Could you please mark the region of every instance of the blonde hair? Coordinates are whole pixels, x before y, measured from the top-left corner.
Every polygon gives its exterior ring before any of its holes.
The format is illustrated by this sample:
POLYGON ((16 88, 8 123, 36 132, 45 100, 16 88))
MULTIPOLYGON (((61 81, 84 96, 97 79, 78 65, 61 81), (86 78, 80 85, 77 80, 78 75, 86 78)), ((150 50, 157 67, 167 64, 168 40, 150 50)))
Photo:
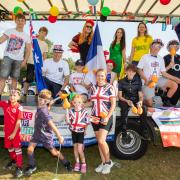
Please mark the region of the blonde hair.
POLYGON ((83 103, 83 99, 82 95, 78 94, 75 94, 77 95, 73 95, 75 96, 73 97, 71 102, 72 102, 76 99, 78 99, 82 100, 82 104, 83 103))
POLYGON ((48 89, 44 89, 40 91, 39 96, 39 97, 44 99, 51 100, 52 96, 52 95, 51 91, 47 90, 48 89))
POLYGON ((96 77, 99 72, 103 72, 105 75, 106 76, 107 75, 107 71, 104 69, 101 68, 97 70, 96 73, 96 77))
POLYGON ((83 28, 82 33, 80 33, 79 42, 78 43, 79 45, 85 42, 86 40, 87 39, 89 45, 90 45, 93 37, 94 32, 93 34, 93 27, 91 32, 88 36, 87 38, 86 36, 86 31, 85 33, 86 29, 86 24, 87 24, 86 22, 83 28))

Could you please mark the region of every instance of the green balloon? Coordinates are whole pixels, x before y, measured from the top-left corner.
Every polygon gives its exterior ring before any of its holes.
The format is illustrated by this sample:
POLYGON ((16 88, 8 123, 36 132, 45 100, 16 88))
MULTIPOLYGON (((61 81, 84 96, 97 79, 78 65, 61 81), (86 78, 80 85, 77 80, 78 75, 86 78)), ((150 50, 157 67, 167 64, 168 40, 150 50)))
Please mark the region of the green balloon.
POLYGON ((16 16, 19 12, 23 12, 23 9, 21 7, 17 6, 16 6, 13 11, 16 16))
POLYGON ((107 16, 110 15, 111 11, 109 7, 103 7, 101 10, 101 12, 103 16, 107 16))
POLYGON ((71 102, 73 98, 73 97, 77 94, 73 92, 71 94, 70 92, 69 99, 71 102))

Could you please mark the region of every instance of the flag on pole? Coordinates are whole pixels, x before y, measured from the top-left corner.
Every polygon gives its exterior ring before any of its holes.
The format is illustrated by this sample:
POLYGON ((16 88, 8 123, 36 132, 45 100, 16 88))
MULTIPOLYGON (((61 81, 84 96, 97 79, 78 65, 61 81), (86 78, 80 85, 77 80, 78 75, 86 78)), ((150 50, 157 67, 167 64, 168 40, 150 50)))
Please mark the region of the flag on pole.
POLYGON ((32 43, 32 47, 34 63, 35 71, 36 82, 36 86, 38 91, 39 92, 47 87, 46 86, 46 85, 42 75, 42 70, 43 62, 42 55, 38 42, 36 35, 33 29, 32 23, 32 19, 30 17, 30 35, 32 43))
POLYGON ((96 24, 96 26, 93 38, 87 55, 86 62, 86 66, 88 69, 88 75, 90 82, 92 82, 94 85, 96 82, 95 77, 93 72, 94 72, 98 69, 103 68, 101 69, 106 69, 106 63, 103 49, 102 44, 102 43, 99 30, 98 24, 96 24))

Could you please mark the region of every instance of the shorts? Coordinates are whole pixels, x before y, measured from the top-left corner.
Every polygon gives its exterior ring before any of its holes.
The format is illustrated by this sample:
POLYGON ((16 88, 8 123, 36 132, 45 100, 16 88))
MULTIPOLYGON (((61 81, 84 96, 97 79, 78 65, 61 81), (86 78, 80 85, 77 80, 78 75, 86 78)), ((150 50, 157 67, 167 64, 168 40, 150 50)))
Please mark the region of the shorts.
POLYGON ((22 61, 14 60, 6 56, 2 59, 4 60, 0 60, 0 77, 3 78, 7 79, 9 76, 15 79, 18 79, 20 76, 20 70, 22 61))
POLYGON ((30 141, 30 143, 41 144, 44 148, 49 149, 53 149, 54 147, 54 143, 53 139, 47 139, 42 141, 42 140, 35 138, 34 139, 33 135, 30 141))
MULTIPOLYGON (((148 86, 144 85, 142 88, 143 93, 144 95, 144 99, 150 99, 154 97, 155 95, 155 87, 153 88, 149 88, 148 86)), ((156 83, 156 87, 157 87, 161 88, 165 86, 168 80, 168 79, 161 77, 160 77, 157 84, 156 83)))
POLYGON ((35 78, 35 71, 34 64, 27 64, 27 69, 26 78, 26 82, 29 83, 30 83, 34 82, 35 78))
POLYGON ((82 144, 84 143, 84 132, 76 132, 72 131, 72 138, 73 144, 77 143, 82 144))
POLYGON ((21 142, 19 134, 18 136, 17 134, 13 140, 9 140, 7 135, 7 138, 5 135, 4 140, 4 147, 8 149, 13 148, 21 148, 21 142))
POLYGON ((111 130, 113 123, 113 116, 111 116, 107 124, 108 125, 104 125, 100 123, 98 124, 96 124, 92 122, 91 123, 94 131, 99 131, 99 129, 103 129, 109 132, 111 130))

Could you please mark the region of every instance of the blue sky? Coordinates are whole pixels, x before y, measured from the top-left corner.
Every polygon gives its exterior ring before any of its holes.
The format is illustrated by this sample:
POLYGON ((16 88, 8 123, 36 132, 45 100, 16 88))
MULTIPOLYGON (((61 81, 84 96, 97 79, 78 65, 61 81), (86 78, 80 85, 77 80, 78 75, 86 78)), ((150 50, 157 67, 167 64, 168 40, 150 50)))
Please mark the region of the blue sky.
MULTIPOLYGON (((62 44, 65 51, 63 56, 65 58, 72 57, 75 61, 79 56, 79 55, 75 53, 71 53, 68 49, 68 44, 71 40, 73 36, 77 34, 79 32, 81 32, 84 22, 85 21, 57 21, 56 23, 52 24, 47 21, 34 21, 33 24, 35 31, 38 32, 38 30, 41 26, 45 26, 48 28, 49 32, 47 37, 56 44, 62 44)), ((114 34, 117 28, 121 27, 125 29, 126 35, 126 55, 129 56, 131 48, 131 42, 133 38, 137 35, 137 27, 138 23, 134 22, 129 22, 108 21, 104 22, 99 22, 99 27, 104 50, 108 50, 109 46, 113 39, 114 34)), ((163 41, 165 45, 166 45, 168 41, 174 39, 178 39, 174 30, 172 30, 172 26, 168 24, 166 31, 162 31, 162 26, 160 23, 154 24, 147 23, 149 34, 154 38, 161 38, 163 41)), ((9 21, 7 22, 0 22, 0 35, 7 29, 15 26, 14 22, 9 21)), ((2 43, 4 44, 0 44, 0 58, 4 57, 3 56, 3 53, 6 43, 2 43)), ((166 46, 160 51, 160 55, 163 56, 167 54, 166 46)), ((25 27, 25 31, 29 34, 29 22, 27 22, 25 27)))

